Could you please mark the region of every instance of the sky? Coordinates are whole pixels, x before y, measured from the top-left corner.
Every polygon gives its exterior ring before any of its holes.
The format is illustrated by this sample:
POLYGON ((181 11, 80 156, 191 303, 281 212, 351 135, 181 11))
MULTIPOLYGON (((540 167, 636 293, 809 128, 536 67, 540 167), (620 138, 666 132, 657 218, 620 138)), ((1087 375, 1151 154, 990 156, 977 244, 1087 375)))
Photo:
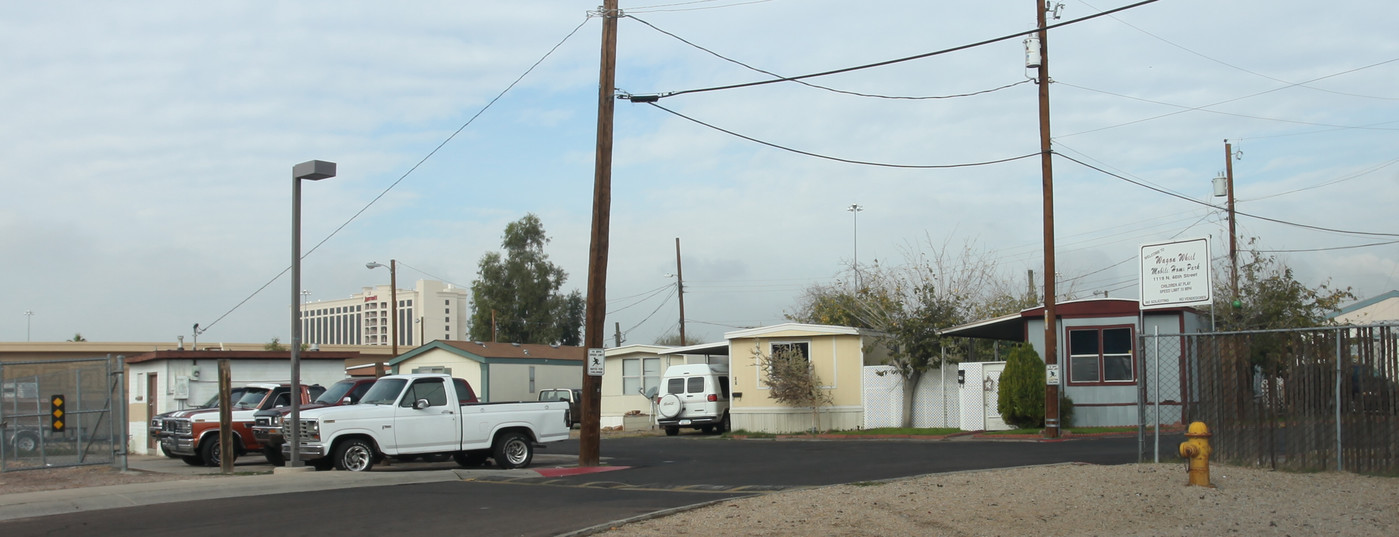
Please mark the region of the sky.
MULTIPOLYGON (((534 212, 551 237, 545 252, 570 275, 564 290, 586 288, 595 160, 602 21, 596 0, 248 2, 0 2, 0 252, 7 292, 0 296, 0 341, 173 341, 201 324, 200 342, 290 340, 290 167, 311 158, 337 162, 338 176, 302 187, 302 286, 311 301, 345 298, 389 276, 364 264, 398 260, 400 288, 424 278, 470 286, 483 253, 498 250, 505 225, 534 212)), ((615 102, 606 340, 620 327, 627 344, 650 342, 677 329, 676 240, 680 240, 687 336, 715 342, 727 331, 782 322, 804 289, 850 278, 851 266, 898 266, 947 247, 983 250, 1008 280, 1043 273, 1041 162, 1037 156, 974 166, 1039 153, 1038 98, 1020 33, 1034 29, 1036 1, 622 0, 617 43, 616 93, 665 96, 654 104, 615 102), (814 78, 730 89, 720 87, 849 68, 921 55, 919 59, 814 78)), ((1209 236, 1213 258, 1228 257, 1227 220, 1210 182, 1225 171, 1226 139, 1232 147, 1239 236, 1286 263, 1304 284, 1349 287, 1361 300, 1399 287, 1399 36, 1399 11, 1383 0, 1160 1, 1052 29, 1048 36, 1056 262, 1061 298, 1138 297, 1136 257, 1142 244, 1209 236)), ((1063 24, 1135 2, 1064 0, 1049 21, 1063 24)))

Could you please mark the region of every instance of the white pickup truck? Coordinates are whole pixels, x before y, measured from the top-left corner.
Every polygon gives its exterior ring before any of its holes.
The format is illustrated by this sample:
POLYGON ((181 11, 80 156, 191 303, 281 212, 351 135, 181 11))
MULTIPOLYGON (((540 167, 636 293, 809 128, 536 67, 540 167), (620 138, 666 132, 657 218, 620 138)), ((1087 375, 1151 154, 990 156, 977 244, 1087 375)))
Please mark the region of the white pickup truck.
MULTIPOLYGON (((283 444, 283 457, 290 457, 292 446, 299 446, 299 458, 320 470, 368 471, 385 456, 448 454, 462 467, 480 466, 490 457, 501 468, 519 468, 529 466, 535 448, 549 442, 565 440, 569 435, 566 420, 567 402, 537 402, 479 403, 466 381, 439 374, 384 375, 355 405, 318 408, 300 412, 301 442, 283 444)), ((283 425, 284 438, 293 438, 288 419, 283 425)))

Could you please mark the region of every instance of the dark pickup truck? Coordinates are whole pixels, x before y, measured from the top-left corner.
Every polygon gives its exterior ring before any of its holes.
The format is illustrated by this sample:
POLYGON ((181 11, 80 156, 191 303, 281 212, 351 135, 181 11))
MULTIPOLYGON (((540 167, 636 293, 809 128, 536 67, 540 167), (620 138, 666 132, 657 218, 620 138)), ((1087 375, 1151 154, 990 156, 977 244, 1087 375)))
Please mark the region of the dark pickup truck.
MULTIPOLYGON (((282 446, 285 442, 282 432, 282 422, 290 413, 290 407, 279 407, 259 411, 254 414, 253 435, 267 460, 275 466, 281 466, 286 463, 282 453, 282 446)), ((315 400, 299 408, 303 410, 333 406, 357 404, 378 378, 373 377, 344 379, 333 384, 315 400)))

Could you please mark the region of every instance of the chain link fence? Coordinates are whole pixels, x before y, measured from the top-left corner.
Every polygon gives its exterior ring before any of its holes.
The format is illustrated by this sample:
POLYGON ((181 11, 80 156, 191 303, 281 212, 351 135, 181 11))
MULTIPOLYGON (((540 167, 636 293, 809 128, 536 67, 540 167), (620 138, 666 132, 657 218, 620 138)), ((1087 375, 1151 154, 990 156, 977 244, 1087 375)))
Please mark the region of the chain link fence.
POLYGON ((1199 421, 1209 426, 1214 460, 1235 464, 1302 471, 1340 470, 1357 473, 1387 475, 1399 474, 1399 323, 1290 330, 1247 331, 1175 335, 1143 335, 1140 339, 1139 366, 1144 375, 1139 387, 1140 459, 1175 457, 1181 424, 1199 421))
POLYGON ((125 460, 126 448, 125 406, 122 357, 110 357, 40 361, 0 362, 0 472, 44 468, 109 464, 125 460))

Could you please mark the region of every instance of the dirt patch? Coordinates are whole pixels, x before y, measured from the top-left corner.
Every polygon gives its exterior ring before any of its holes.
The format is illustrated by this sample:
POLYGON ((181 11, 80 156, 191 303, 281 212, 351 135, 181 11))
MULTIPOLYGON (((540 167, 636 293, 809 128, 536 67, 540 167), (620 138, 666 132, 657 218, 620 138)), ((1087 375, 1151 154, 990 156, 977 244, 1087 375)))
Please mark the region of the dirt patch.
POLYGON ((84 466, 65 468, 51 468, 11 471, 0 473, 0 494, 12 494, 64 489, 192 479, 202 479, 219 476, 203 475, 184 475, 131 471, 124 472, 109 466, 84 466))
POLYGON ((1308 535, 1391 536, 1399 523, 1399 478, 1370 477, 1340 473, 1299 474, 1216 465, 1212 475, 1216 488, 1188 487, 1182 464, 1136 464, 1117 466, 1066 465, 934 475, 894 481, 832 486, 738 499, 669 516, 623 525, 603 533, 609 537, 711 535, 720 527, 722 533, 757 536, 837 536, 940 535, 971 536, 1014 535, 1124 536, 1147 535, 1308 535))

